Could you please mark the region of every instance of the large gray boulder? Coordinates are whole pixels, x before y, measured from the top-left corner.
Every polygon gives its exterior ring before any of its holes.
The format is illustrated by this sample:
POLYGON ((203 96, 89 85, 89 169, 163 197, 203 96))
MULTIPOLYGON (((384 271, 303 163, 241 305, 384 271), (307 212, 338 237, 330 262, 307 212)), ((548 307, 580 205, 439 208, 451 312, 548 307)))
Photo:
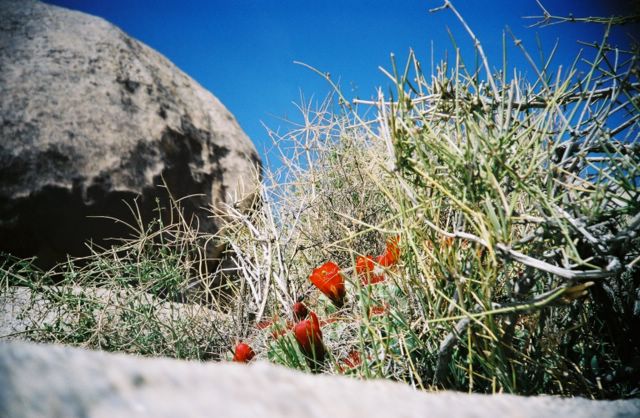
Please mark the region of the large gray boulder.
POLYGON ((149 359, 95 352, 59 346, 44 346, 13 342, 0 344, 0 416, 17 418, 26 417, 207 417, 338 417, 342 418, 379 417, 485 417, 490 418, 513 417, 596 418, 640 416, 640 400, 614 401, 595 401, 578 398, 564 399, 552 397, 521 397, 509 395, 470 395, 452 392, 422 393, 402 384, 385 381, 358 381, 347 377, 313 376, 259 361, 249 366, 229 363, 206 364, 165 359, 149 359))
POLYGON ((197 219, 201 231, 215 232, 221 225, 206 209, 223 203, 246 205, 256 182, 256 170, 260 163, 255 148, 228 110, 210 93, 161 55, 100 18, 31 0, 0 0, 0 250, 23 256, 37 255, 44 267, 64 259, 66 254, 79 255, 86 253, 84 241, 90 239, 102 245, 107 237, 128 237, 132 232, 125 224, 90 216, 108 216, 132 223, 132 214, 123 201, 131 203, 136 196, 144 220, 152 219, 159 197, 161 206, 168 207, 168 194, 160 185, 165 182, 174 199, 195 195, 181 202, 188 219, 197 219))

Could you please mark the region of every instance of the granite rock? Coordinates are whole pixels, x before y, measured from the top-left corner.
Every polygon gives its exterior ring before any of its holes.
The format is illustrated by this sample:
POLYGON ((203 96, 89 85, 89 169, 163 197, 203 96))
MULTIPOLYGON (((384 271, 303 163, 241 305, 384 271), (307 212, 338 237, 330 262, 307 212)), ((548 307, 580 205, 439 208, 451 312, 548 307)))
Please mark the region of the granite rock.
POLYGON ((360 381, 346 377, 306 374, 259 361, 249 365, 230 363, 201 363, 155 358, 143 358, 89 351, 77 348, 6 342, 0 344, 0 416, 21 417, 175 417, 179 416, 198 417, 342 417, 422 417, 441 418, 462 417, 511 418, 515 417, 596 418, 640 416, 640 400, 596 401, 581 398, 523 397, 508 395, 484 395, 449 392, 427 393, 417 391, 404 384, 385 381, 360 381))
POLYGON ((231 114, 218 99, 160 54, 100 18, 31 0, 0 0, 0 250, 22 257, 37 255, 41 266, 47 267, 72 255, 87 255, 86 240, 102 245, 111 243, 106 238, 127 238, 136 233, 123 223, 93 216, 106 216, 135 224, 130 207, 135 199, 145 222, 153 218, 158 205, 166 208, 170 198, 164 183, 174 199, 192 196, 181 201, 187 220, 198 223, 201 232, 217 232, 221 220, 210 216, 211 207, 221 207, 223 203, 248 207, 258 178, 260 162, 254 146, 231 114))

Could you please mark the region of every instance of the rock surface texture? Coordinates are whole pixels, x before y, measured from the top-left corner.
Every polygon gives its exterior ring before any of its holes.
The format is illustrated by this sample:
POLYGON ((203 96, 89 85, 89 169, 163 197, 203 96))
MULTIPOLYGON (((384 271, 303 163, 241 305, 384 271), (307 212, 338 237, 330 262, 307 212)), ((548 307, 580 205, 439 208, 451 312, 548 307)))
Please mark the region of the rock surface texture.
POLYGON ((260 164, 255 148, 228 110, 211 94, 161 55, 100 18, 31 0, 0 0, 0 249, 21 256, 37 255, 44 266, 63 259, 65 254, 82 255, 86 250, 83 241, 89 239, 99 242, 108 237, 128 237, 132 231, 121 223, 90 217, 104 215, 132 222, 132 214, 122 200, 131 203, 136 196, 144 218, 149 219, 157 207, 156 198, 166 207, 168 195, 160 185, 164 181, 174 198, 199 194, 181 202, 188 217, 197 217, 201 231, 214 232, 219 226, 206 209, 212 204, 241 202, 253 188, 256 169, 260 164))
POLYGON ((593 401, 580 398, 565 399, 550 397, 521 397, 509 395, 471 395, 449 392, 428 394, 416 391, 405 385, 384 381, 359 381, 344 377, 314 376, 259 362, 248 366, 234 363, 197 363, 174 360, 138 358, 59 346, 49 346, 12 342, 0 344, 0 416, 15 417, 179 417, 337 417, 343 418, 378 417, 485 417, 489 418, 538 417, 570 418, 587 417, 637 417, 640 413, 640 400, 614 401, 593 401))
MULTIPOLYGON (((134 350, 135 345, 143 340, 148 352, 161 352, 168 356, 178 355, 177 351, 188 345, 202 353, 202 346, 224 347, 217 328, 229 329, 234 325, 230 317, 196 304, 168 302, 148 293, 92 287, 41 286, 38 291, 16 286, 7 288, 0 292, 0 341, 12 339, 28 339, 46 341, 62 341, 66 338, 77 341, 77 333, 81 330, 86 334, 101 334, 102 344, 109 344, 134 350), (177 341, 175 335, 185 328, 188 323, 188 333, 182 335, 183 341, 177 341), (83 300, 91 309, 78 309, 77 300, 83 300), (88 312, 95 321, 86 321, 88 312)), ((219 359, 219 349, 202 355, 219 359)), ((96 339, 88 338, 83 339, 84 344, 96 343, 96 339)))

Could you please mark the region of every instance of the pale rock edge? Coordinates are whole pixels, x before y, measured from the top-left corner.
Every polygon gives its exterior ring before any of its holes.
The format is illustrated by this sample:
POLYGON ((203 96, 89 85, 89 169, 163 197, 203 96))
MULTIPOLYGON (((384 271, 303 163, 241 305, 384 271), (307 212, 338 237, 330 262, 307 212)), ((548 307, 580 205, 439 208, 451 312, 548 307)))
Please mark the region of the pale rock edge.
POLYGON ((422 393, 402 384, 385 381, 359 381, 346 377, 309 375, 264 362, 257 362, 249 366, 235 363, 201 363, 159 358, 144 358, 52 345, 42 345, 20 342, 1 342, 0 347, 0 416, 5 417, 184 417, 359 417, 545 417, 640 417, 640 400, 594 401, 581 398, 525 397, 510 395, 471 395, 452 392, 422 393))

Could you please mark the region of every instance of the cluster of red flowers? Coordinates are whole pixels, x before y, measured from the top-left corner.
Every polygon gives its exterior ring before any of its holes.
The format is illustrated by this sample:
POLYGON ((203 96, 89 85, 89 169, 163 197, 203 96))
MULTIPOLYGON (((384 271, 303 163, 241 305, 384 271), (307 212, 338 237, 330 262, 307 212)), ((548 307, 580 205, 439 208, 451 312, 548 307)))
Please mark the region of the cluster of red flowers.
MULTIPOLYGON (((393 266, 398 262, 400 254, 398 236, 387 240, 386 248, 383 254, 379 255, 375 258, 369 255, 365 256, 357 256, 356 261, 355 270, 363 285, 379 283, 385 279, 384 273, 384 269, 393 266)), ((314 270, 310 276, 310 281, 339 308, 343 306, 346 293, 343 274, 342 276, 339 266, 332 261, 328 261, 314 270)))
MULTIPOLYGON (((308 309, 302 302, 297 302, 292 307, 293 313, 293 317, 296 322, 294 326, 288 320, 285 327, 274 325, 273 321, 263 321, 258 324, 258 329, 263 329, 271 327, 272 337, 277 338, 286 334, 291 329, 295 338, 312 371, 318 372, 324 362, 326 351, 322 339, 321 324, 316 314, 308 309)), ((250 361, 255 355, 250 346, 241 341, 236 347, 233 361, 246 363, 250 361)))
MULTIPOLYGON (((317 372, 324 362, 326 351, 322 338, 321 325, 331 322, 331 318, 321 324, 316 314, 308 309, 302 302, 297 302, 292 307, 295 325, 287 321, 285 327, 277 326, 272 326, 272 337, 277 338, 286 334, 287 330, 292 330, 299 347, 312 371, 317 372)), ((385 251, 380 255, 374 258, 370 256, 357 256, 355 270, 363 285, 379 283, 384 280, 384 269, 392 266, 398 262, 400 254, 398 236, 387 241, 385 251)), ((345 280, 338 265, 331 261, 327 262, 313 270, 309 278, 312 283, 340 309, 344 304, 346 295, 345 280)), ((249 362, 255 355, 252 349, 245 343, 239 343, 236 348, 233 361, 242 362, 249 362)), ((358 352, 352 351, 343 362, 349 368, 357 367, 361 362, 358 352)), ((370 309, 370 315, 383 314, 387 306, 375 306, 370 309)), ((264 321, 258 324, 258 329, 264 329, 273 325, 273 321, 264 321)), ((343 371, 342 365, 338 368, 343 371)))
POLYGON ((377 256, 375 259, 370 255, 364 256, 358 256, 356 259, 356 264, 355 268, 356 272, 361 279, 363 285, 379 283, 384 280, 384 269, 392 266, 398 262, 400 253, 398 236, 387 241, 386 248, 383 254, 377 256))

